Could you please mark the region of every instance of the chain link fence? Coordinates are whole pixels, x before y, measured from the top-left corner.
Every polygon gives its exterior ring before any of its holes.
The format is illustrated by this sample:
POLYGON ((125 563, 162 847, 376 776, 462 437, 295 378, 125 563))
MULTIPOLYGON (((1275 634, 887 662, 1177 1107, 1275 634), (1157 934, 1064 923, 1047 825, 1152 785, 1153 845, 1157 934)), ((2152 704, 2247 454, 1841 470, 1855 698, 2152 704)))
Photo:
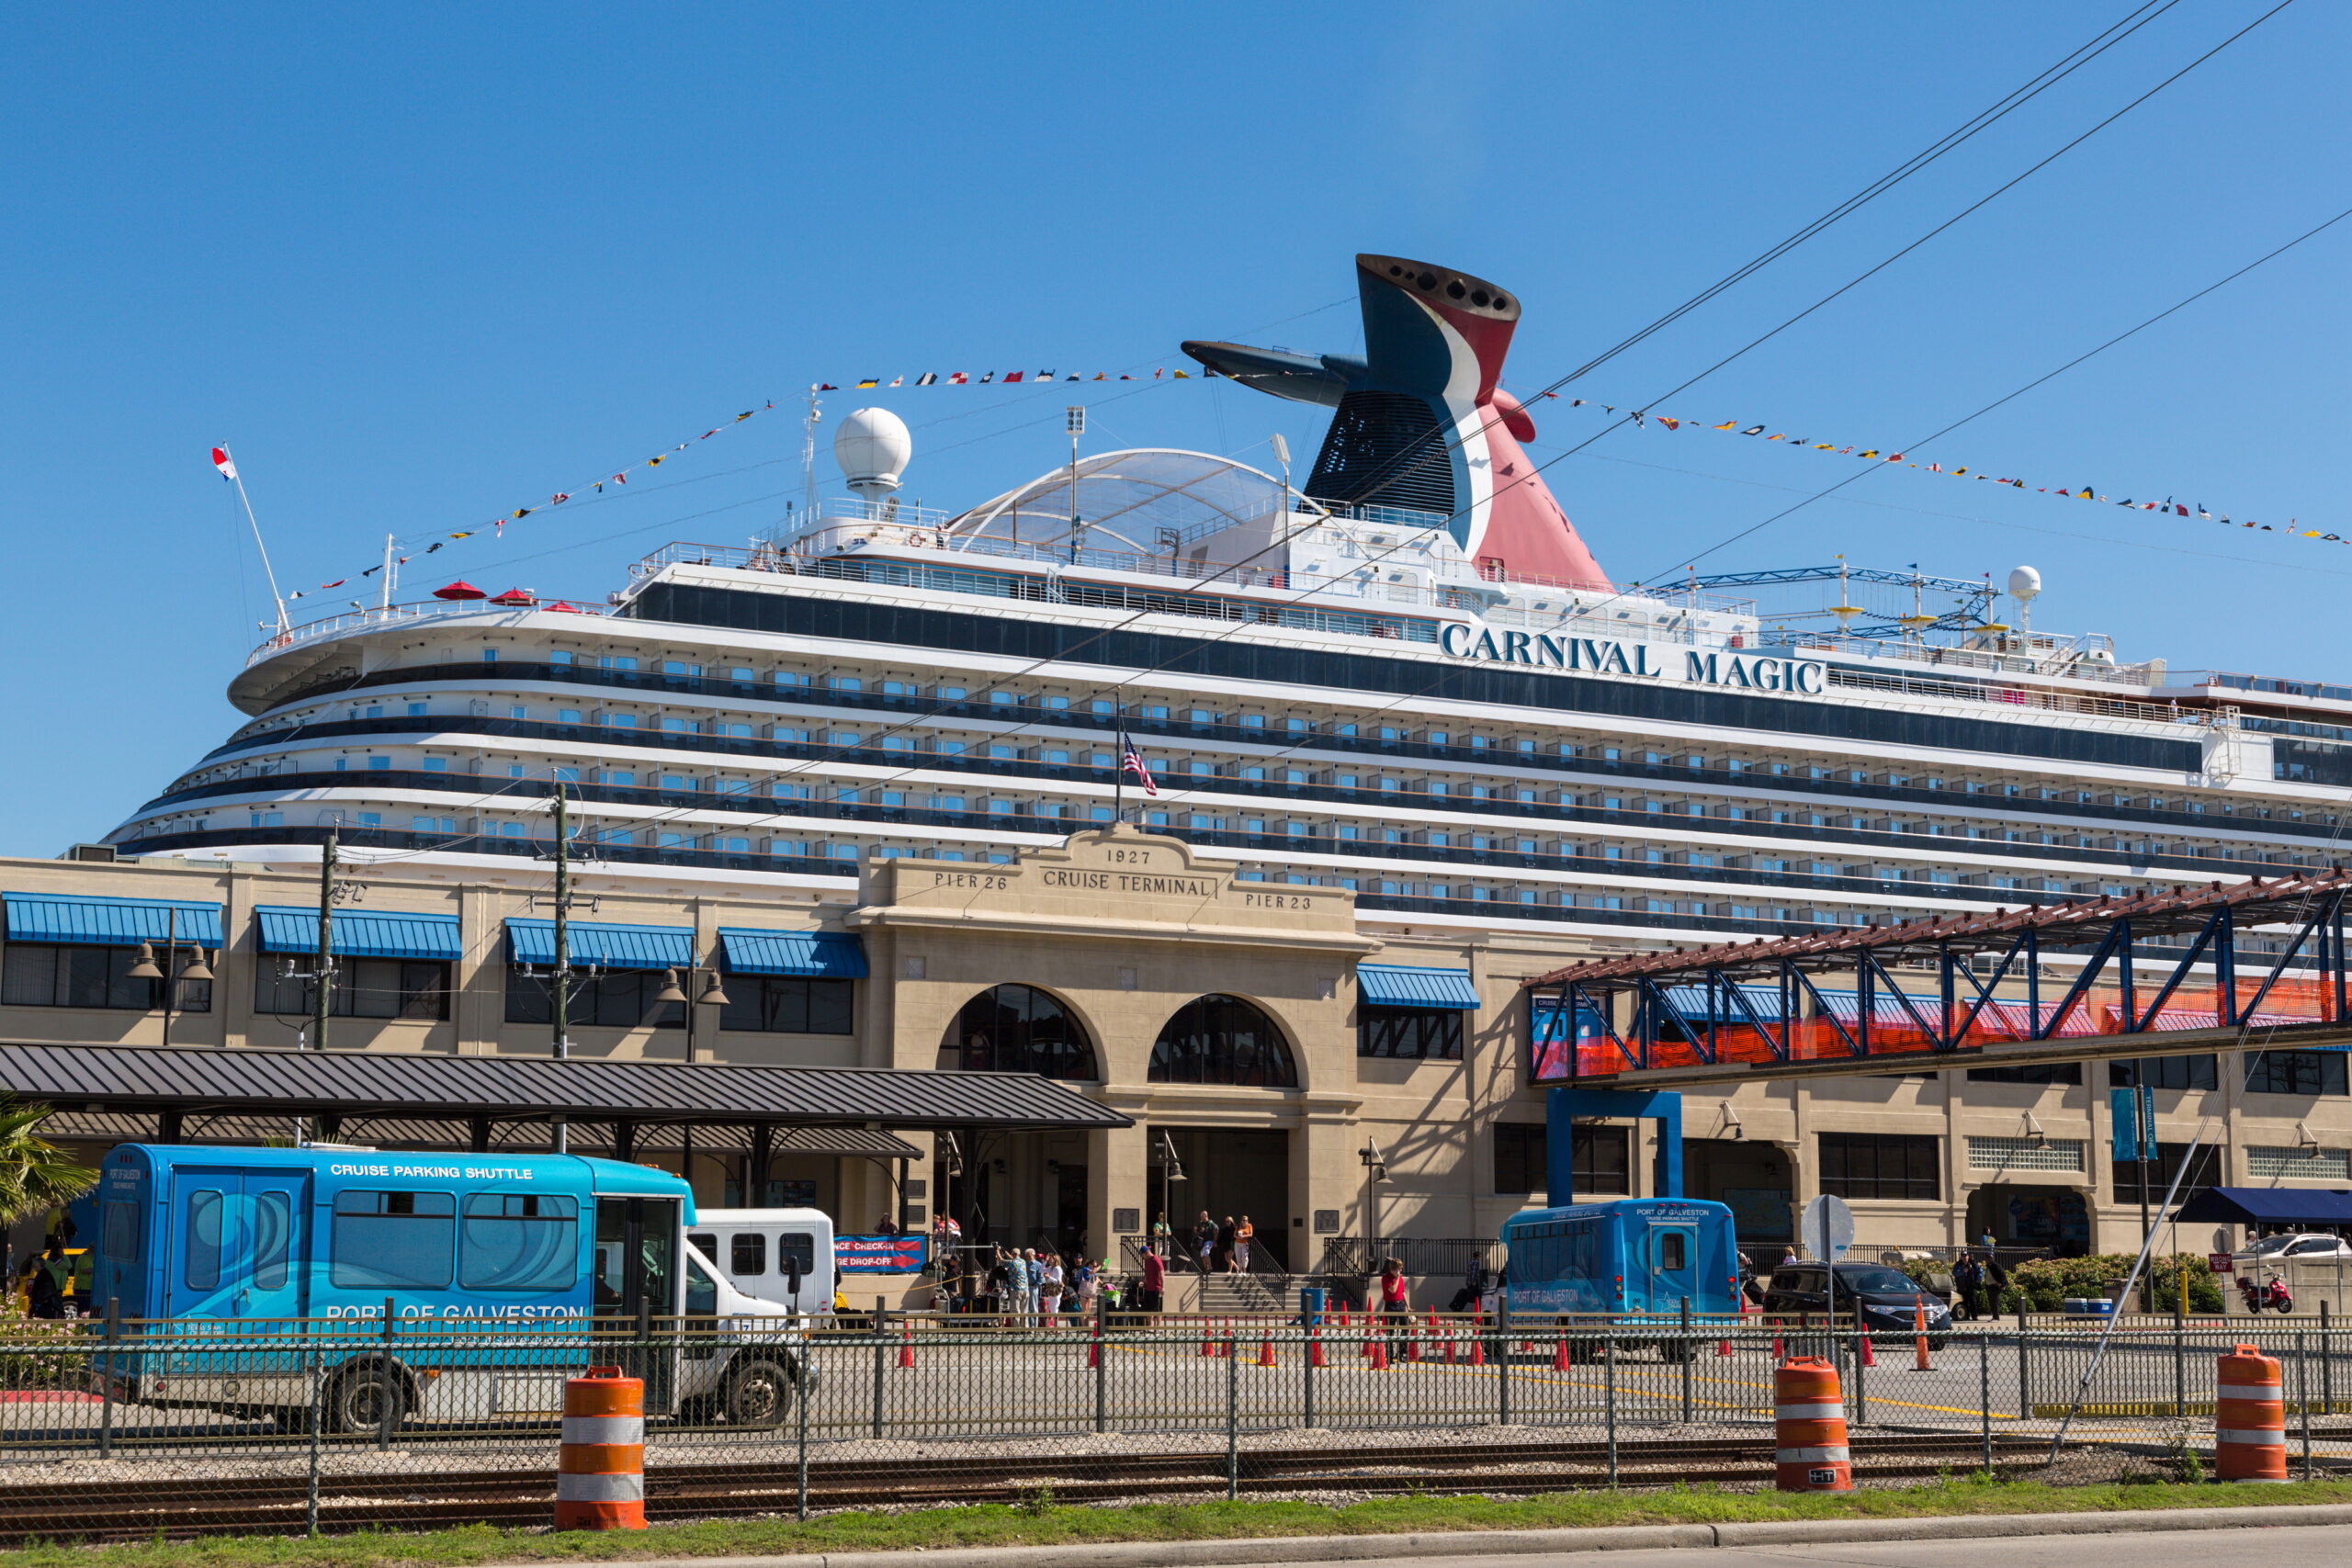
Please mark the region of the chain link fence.
POLYGON ((1989 1470, 2064 1483, 2211 1473, 2216 1357, 2247 1342, 2281 1359, 2290 1464, 2312 1474, 2352 1470, 2352 1337, 2328 1329, 2126 1319, 2106 1339, 2085 1323, 1981 1325, 1934 1337, 1858 1333, 1846 1322, 1412 1319, 1306 1325, 1298 1318, 1117 1317, 1038 1326, 984 1317, 889 1316, 840 1332, 780 1320, 552 1323, 382 1319, 267 1323, 78 1323, 13 1329, 0 1343, 0 1539, 113 1539, 548 1520, 566 1380, 591 1366, 616 1366, 645 1382, 647 1509, 653 1519, 797 1516, 851 1507, 1048 1498, 1064 1502, 1307 1495, 1329 1501, 1408 1491, 1517 1495, 1575 1488, 1702 1482, 1763 1490, 1773 1483, 1773 1370, 1783 1359, 1815 1355, 1838 1366, 1859 1485, 1989 1470))

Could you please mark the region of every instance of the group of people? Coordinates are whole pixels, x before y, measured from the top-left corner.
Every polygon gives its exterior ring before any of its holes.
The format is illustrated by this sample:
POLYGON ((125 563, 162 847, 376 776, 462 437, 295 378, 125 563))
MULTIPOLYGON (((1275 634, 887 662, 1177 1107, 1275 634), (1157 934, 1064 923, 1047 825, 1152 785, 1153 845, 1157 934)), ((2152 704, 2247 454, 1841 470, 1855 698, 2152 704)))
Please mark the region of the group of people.
MULTIPOLYGON (((1099 1302, 1107 1310, 1120 1306, 1121 1285, 1107 1258, 1098 1264, 1075 1252, 1066 1255, 1049 1248, 997 1247, 985 1269, 970 1281, 978 1290, 961 1297, 971 1310, 1001 1314, 1012 1325, 1049 1326, 1063 1316, 1091 1317, 1099 1302)), ((955 1296, 965 1273, 960 1260, 943 1268, 942 1294, 955 1296)))
MULTIPOLYGON (((1205 1208, 1188 1229, 1182 1255, 1204 1273, 1247 1273, 1250 1266, 1250 1252, 1255 1232, 1250 1215, 1227 1216, 1220 1223, 1205 1208)), ((1165 1261, 1176 1254, 1176 1239, 1164 1212, 1157 1216, 1151 1228, 1148 1253, 1165 1261)))

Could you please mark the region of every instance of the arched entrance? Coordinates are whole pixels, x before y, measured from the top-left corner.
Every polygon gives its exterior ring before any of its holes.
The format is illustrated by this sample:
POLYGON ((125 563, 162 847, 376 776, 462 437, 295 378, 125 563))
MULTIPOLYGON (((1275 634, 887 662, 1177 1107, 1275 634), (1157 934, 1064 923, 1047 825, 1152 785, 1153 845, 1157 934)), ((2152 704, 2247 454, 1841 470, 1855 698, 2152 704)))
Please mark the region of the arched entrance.
MULTIPOLYGON (((1181 1251, 1194 1268, 1201 1263, 1191 1232, 1204 1212, 1213 1223, 1247 1216, 1256 1230, 1252 1272, 1283 1271, 1293 1266, 1288 1131, 1281 1129, 1182 1126, 1154 1117, 1149 1130, 1155 1150, 1148 1201, 1156 1212, 1163 1202, 1181 1251)), ((1147 1076, 1152 1083, 1213 1085, 1280 1089, 1299 1088, 1295 1055, 1281 1028, 1253 1002, 1226 994, 1208 994, 1183 1005, 1163 1024, 1151 1052, 1147 1076)))
MULTIPOLYGON (((967 1243, 1101 1252, 1087 1233, 1090 1168, 1085 1134, 1008 1134, 984 1137, 964 1154, 958 1170, 943 1158, 934 1172, 946 1208, 963 1228, 967 1243)), ((952 1017, 940 1042, 938 1065, 942 1069, 1035 1073, 1051 1079, 1099 1081, 1099 1057, 1089 1032, 1069 1006, 1042 987, 1015 983, 997 986, 972 997, 952 1017)))

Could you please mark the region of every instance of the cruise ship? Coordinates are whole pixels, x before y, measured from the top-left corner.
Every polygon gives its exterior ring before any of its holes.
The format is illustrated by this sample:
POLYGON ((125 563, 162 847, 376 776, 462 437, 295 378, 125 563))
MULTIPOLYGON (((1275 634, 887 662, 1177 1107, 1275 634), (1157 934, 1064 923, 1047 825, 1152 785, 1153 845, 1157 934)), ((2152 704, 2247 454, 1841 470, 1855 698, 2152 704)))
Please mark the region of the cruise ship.
POLYGON ((2351 764, 2352 690, 2120 660, 2106 638, 2013 630, 1961 581, 1931 604, 1916 574, 1787 571, 1649 589, 1615 586, 1521 448, 1534 420, 1499 384, 1521 301, 1483 279, 1396 257, 1358 256, 1366 354, 1316 357, 1213 342, 1184 345, 1210 372, 1334 412, 1305 482, 1210 454, 1152 448, 1091 454, 958 512, 900 502, 909 441, 888 413, 860 410, 841 426, 846 489, 777 535, 736 544, 675 543, 634 564, 605 604, 429 600, 338 615, 271 637, 228 688, 247 721, 107 836, 121 855, 312 861, 330 832, 351 859, 480 868, 548 855, 554 793, 573 802, 576 855, 618 875, 775 882, 823 896, 849 886, 870 856, 997 862, 1115 816, 1183 840, 1247 880, 1348 887, 1364 913, 1415 925, 1511 926, 1617 942, 1713 940, 2117 891, 2327 861, 2351 764), (1156 794, 1119 772, 1122 735, 1148 764, 1156 794))
MULTIPOLYGON (((962 508, 923 509, 900 493, 918 453, 887 410, 837 421, 837 491, 761 537, 667 545, 591 603, 436 595, 281 629, 228 684, 243 723, 78 858, 120 864, 11 867, 9 971, 0 1021, 18 1038, 149 1041, 153 997, 120 976, 177 905, 253 976, 216 1013, 163 1019, 165 1040, 298 1044, 322 844, 332 841, 381 922, 409 910, 439 935, 353 934, 359 1000, 337 1003, 336 1048, 544 1054, 556 811, 565 809, 576 957, 605 967, 570 1041, 576 1055, 1045 1072, 1134 1120, 1131 1129, 905 1146, 922 1178, 890 1183, 853 1153, 776 1167, 700 1141, 668 1153, 715 1201, 755 1191, 828 1205, 847 1230, 890 1204, 920 1225, 929 1206, 996 1240, 1133 1247, 1154 1213, 1256 1215, 1262 1257, 1302 1269, 1405 1236, 1477 1241, 1551 1184, 1584 1195, 1657 1190, 1639 1124, 1548 1127, 1521 982, 1591 955, 2125 894, 2330 863, 2352 773, 2352 688, 2173 667, 2097 637, 2031 628, 2032 571, 1985 583, 1836 564, 1630 585, 1604 565, 1632 528, 1569 515, 1526 452, 1548 405, 1502 385, 1520 295, 1452 268, 1359 255, 1363 352, 1317 355, 1205 340, 1182 345, 1203 373, 1331 412, 1310 469, 1164 447, 1089 452, 962 508), (103 887, 73 941, 116 943, 112 991, 30 921, 103 887)), ((2223 1128, 2190 1180, 2352 1179, 2352 1096, 2342 1053, 2274 1053, 2225 1080, 2211 1056, 2159 1064, 2153 1165, 2111 1159, 2110 1088, 2132 1065, 1966 1067, 1728 1089, 1686 1108, 1688 1191, 1733 1203, 1744 1236, 1769 1244, 1816 1191, 1855 1199, 1866 1245, 2136 1247, 2142 1184, 2169 1182, 2199 1129, 2223 1128)))

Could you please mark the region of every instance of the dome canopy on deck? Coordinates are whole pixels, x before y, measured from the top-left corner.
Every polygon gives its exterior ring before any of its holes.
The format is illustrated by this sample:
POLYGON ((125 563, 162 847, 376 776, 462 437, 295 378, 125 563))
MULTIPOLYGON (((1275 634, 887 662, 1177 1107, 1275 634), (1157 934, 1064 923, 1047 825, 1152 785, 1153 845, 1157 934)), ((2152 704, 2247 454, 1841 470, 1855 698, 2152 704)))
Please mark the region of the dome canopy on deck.
MULTIPOLYGON (((1146 448, 1117 451, 1082 457, 1076 463, 1076 514, 1092 547, 1117 547, 1113 539, 1141 555, 1168 554, 1171 536, 1182 545, 1230 526, 1282 512, 1284 493, 1281 479, 1227 457, 1186 450, 1146 448)), ((988 536, 1042 546, 1068 540, 1072 514, 1072 468, 1068 464, 960 514, 947 527, 952 538, 988 536)), ((1322 511, 1295 490, 1288 492, 1293 509, 1322 511)))

